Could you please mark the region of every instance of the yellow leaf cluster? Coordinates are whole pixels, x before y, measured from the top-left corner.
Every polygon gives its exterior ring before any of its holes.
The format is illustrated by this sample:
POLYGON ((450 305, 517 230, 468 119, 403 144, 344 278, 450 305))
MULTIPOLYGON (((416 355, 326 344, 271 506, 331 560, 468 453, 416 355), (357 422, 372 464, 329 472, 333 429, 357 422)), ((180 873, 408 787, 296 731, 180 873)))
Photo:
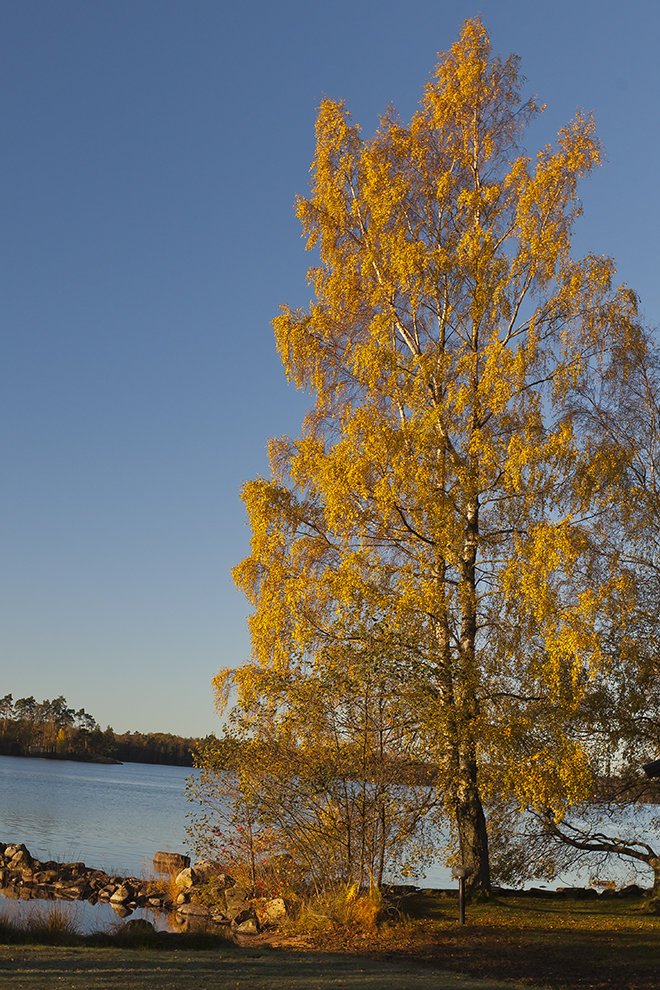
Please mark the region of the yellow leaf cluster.
POLYGON ((572 398, 602 376, 615 348, 638 352, 645 346, 636 321, 636 297, 626 287, 613 288, 614 264, 608 259, 571 257, 571 231, 580 212, 576 184, 600 163, 601 151, 591 118, 579 113, 533 160, 517 147, 525 126, 543 107, 521 99, 518 60, 493 57, 487 32, 478 18, 466 22, 459 41, 442 57, 409 126, 389 108, 373 138, 364 141, 343 103, 325 100, 319 108, 310 196, 298 198, 297 213, 319 263, 308 272, 316 297, 306 312, 283 308, 274 323, 277 344, 288 378, 313 395, 314 403, 298 439, 280 438, 271 443, 272 479, 247 483, 243 494, 253 534, 251 556, 235 569, 235 580, 250 599, 254 664, 238 678, 243 700, 252 698, 257 670, 290 671, 294 656, 322 669, 330 645, 369 642, 395 661, 417 719, 416 745, 441 771, 452 803, 458 810, 477 807, 479 779, 504 781, 521 804, 570 800, 588 787, 587 761, 569 727, 588 683, 604 664, 599 643, 599 611, 621 591, 618 572, 593 564, 598 554, 590 519, 613 497, 602 479, 616 472, 616 456, 585 434, 571 416, 572 398), (521 757, 534 725, 553 723, 556 727, 529 757, 521 757))

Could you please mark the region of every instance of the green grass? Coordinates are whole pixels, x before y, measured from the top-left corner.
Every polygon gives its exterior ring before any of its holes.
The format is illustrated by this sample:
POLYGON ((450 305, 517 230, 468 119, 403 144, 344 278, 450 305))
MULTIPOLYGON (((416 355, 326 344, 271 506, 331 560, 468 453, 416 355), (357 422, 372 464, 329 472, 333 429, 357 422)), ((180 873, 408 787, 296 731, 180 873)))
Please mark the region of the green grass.
POLYGON ((186 951, 142 952, 118 949, 37 947, 25 946, 11 950, 0 945, 0 980, 3 990, 52 990, 59 987, 75 990, 180 990, 323 990, 327 988, 346 990, 511 990, 511 983, 465 979, 452 974, 440 974, 430 967, 354 958, 346 955, 284 952, 275 950, 250 951, 236 949, 232 952, 186 951))
POLYGON ((520 897, 467 906, 465 927, 457 924, 457 902, 432 896, 414 895, 399 902, 403 921, 388 928, 382 925, 377 934, 318 931, 311 942, 314 947, 340 944, 345 951, 379 955, 391 959, 409 958, 430 963, 439 969, 492 978, 518 980, 530 986, 547 986, 561 990, 657 990, 660 980, 660 916, 639 913, 644 901, 610 900, 601 901, 547 900, 520 897))

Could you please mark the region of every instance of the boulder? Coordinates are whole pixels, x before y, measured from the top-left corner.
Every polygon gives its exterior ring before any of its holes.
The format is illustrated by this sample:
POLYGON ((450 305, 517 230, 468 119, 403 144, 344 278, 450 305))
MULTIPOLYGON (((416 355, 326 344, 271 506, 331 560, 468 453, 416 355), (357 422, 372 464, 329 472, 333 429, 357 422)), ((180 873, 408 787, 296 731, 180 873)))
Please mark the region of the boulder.
POLYGON ((270 900, 266 903, 261 920, 263 924, 273 925, 280 924, 287 918, 287 911, 285 903, 283 899, 279 897, 270 900))
POLYGON ((283 923, 287 916, 287 909, 283 897, 271 898, 273 899, 263 898, 253 899, 251 903, 258 920, 261 925, 266 926, 271 926, 283 923))
POLYGON ((177 913, 185 917, 195 916, 196 917, 208 917, 210 912, 206 906, 192 902, 177 907, 177 913))
POLYGON ((26 846, 23 844, 9 844, 5 846, 3 854, 6 860, 11 860, 17 853, 22 852, 27 854, 28 858, 31 858, 26 846))
POLYGON ((244 935, 258 935, 258 928, 256 919, 252 918, 248 918, 239 924, 235 928, 236 933, 244 935))
POLYGON ((151 922, 142 918, 133 919, 125 923, 121 928, 121 932, 140 932, 146 934, 150 934, 155 933, 156 930, 151 922))
POLYGON ((176 853, 171 853, 159 851, 155 853, 153 860, 153 867, 156 873, 176 873, 190 866, 191 861, 189 857, 185 855, 176 853))
POLYGON ((28 867, 32 864, 32 859, 29 853, 25 850, 19 849, 12 857, 9 863, 9 867, 14 870, 28 867))
POLYGON ((176 887, 180 890, 186 890, 191 888, 197 880, 197 875, 189 866, 178 873, 175 880, 176 887))
POLYGON ((121 885, 113 892, 110 898, 111 904, 119 904, 132 900, 133 892, 129 886, 121 885))
POLYGON ((227 909, 227 916, 233 921, 236 917, 245 912, 251 910, 251 903, 246 890, 240 887, 236 886, 225 890, 225 898, 227 909))
POLYGON ((222 864, 217 861, 215 861, 208 859, 199 860, 192 864, 192 869, 196 875, 202 879, 206 879, 208 876, 213 874, 218 875, 222 873, 222 864))

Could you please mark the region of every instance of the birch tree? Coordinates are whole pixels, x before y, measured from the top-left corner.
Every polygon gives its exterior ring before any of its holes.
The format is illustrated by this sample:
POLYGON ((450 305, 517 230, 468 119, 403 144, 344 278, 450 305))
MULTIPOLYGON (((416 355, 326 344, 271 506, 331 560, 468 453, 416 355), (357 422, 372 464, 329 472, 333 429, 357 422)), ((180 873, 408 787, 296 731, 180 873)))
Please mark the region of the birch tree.
POLYGON ((287 672, 295 655, 320 666, 330 645, 382 641, 384 660, 397 672, 417 723, 415 754, 435 765, 457 838, 457 858, 471 870, 471 887, 489 888, 490 874, 484 799, 492 789, 506 789, 520 805, 542 803, 552 792, 557 808, 588 791, 588 760, 575 737, 562 732, 563 718, 574 715, 591 678, 606 662, 598 640, 600 605, 623 593, 617 568, 594 570, 590 520, 611 496, 603 461, 609 454, 578 430, 570 413, 571 396, 601 375, 615 348, 642 349, 634 292, 614 285, 614 263, 600 256, 572 257, 571 234, 580 212, 577 183, 599 165, 602 154, 591 117, 579 112, 534 158, 520 149, 525 126, 543 109, 534 99, 522 100, 518 58, 496 58, 480 19, 466 21, 459 39, 441 58, 408 125, 389 107, 374 137, 364 141, 343 103, 326 99, 319 107, 310 194, 296 203, 308 248, 319 258, 308 274, 315 296, 307 310, 283 308, 273 327, 287 377, 314 398, 298 438, 278 437, 270 443, 272 477, 246 483, 243 494, 252 531, 251 556, 235 569, 235 579, 252 603, 253 657, 238 685, 244 692, 264 669, 287 672))

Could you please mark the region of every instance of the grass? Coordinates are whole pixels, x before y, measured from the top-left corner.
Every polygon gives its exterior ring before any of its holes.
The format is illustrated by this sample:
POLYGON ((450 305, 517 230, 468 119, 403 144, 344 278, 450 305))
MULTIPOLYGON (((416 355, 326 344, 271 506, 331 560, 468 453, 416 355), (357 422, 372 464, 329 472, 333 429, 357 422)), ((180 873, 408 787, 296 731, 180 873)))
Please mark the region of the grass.
POLYGON ((65 944, 78 941, 81 936, 81 930, 76 920, 76 912, 57 903, 32 902, 29 905, 29 911, 24 917, 10 917, 0 909, 0 942, 21 942, 25 941, 46 944, 65 944))
POLYGON ((130 990, 221 990, 321 990, 339 987, 348 990, 494 990, 507 987, 540 987, 562 990, 656 990, 660 968, 660 916, 640 913, 643 900, 584 901, 514 897, 467 906, 466 926, 457 925, 457 901, 428 892, 404 896, 381 924, 373 924, 368 913, 341 918, 341 911, 305 915, 296 926, 269 938, 276 949, 258 940, 247 949, 205 933, 182 935, 119 930, 114 934, 82 935, 57 929, 55 924, 8 933, 0 926, 0 980, 3 990, 42 990, 60 985, 80 990, 101 990, 119 985, 130 990))
POLYGON ((354 958, 344 955, 321 955, 313 953, 297 953, 263 949, 256 951, 234 949, 229 952, 189 951, 146 953, 127 950, 88 948, 82 950, 27 946, 17 950, 0 945, 0 981, 4 990, 48 990, 60 986, 77 990, 190 990, 328 990, 471 990, 512 990, 511 983, 465 979, 452 974, 440 974, 434 969, 413 964, 354 958))
POLYGON ((467 906, 466 926, 457 924, 457 902, 432 895, 416 894, 400 899, 401 922, 381 925, 376 932, 357 928, 342 929, 327 920, 308 930, 304 943, 312 950, 326 948, 392 960, 416 960, 442 969, 494 979, 522 981, 529 986, 546 986, 563 990, 657 990, 660 967, 660 916, 640 914, 643 900, 578 901, 565 899, 537 900, 529 897, 511 898, 467 906))

